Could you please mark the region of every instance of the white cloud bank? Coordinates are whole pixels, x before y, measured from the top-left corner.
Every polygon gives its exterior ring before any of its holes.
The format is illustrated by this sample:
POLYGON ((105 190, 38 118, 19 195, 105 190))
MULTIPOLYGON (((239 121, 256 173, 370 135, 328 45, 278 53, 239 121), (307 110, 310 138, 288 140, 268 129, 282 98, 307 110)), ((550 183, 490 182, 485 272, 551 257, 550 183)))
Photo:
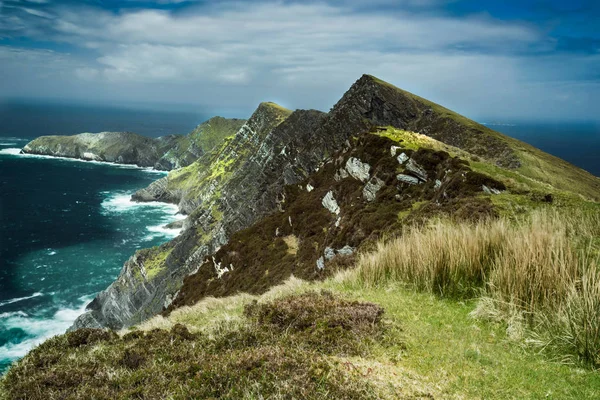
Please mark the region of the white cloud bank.
POLYGON ((482 15, 461 18, 405 12, 381 13, 357 13, 348 8, 316 3, 253 3, 228 3, 210 7, 185 8, 185 13, 138 9, 114 13, 87 7, 52 9, 52 19, 37 16, 39 21, 22 29, 27 35, 66 43, 86 52, 76 55, 23 50, 16 57, 4 48, 0 53, 1 68, 17 81, 0 83, 0 93, 28 92, 40 88, 50 97, 55 89, 60 95, 93 96, 103 100, 116 96, 123 100, 144 100, 190 102, 214 107, 228 106, 250 109, 259 101, 271 99, 292 107, 327 109, 363 73, 370 73, 475 117, 508 115, 519 117, 550 110, 556 117, 590 113, 585 103, 574 109, 565 106, 570 100, 589 100, 589 86, 581 86, 581 80, 570 82, 570 74, 574 64, 586 66, 599 62, 598 56, 582 56, 567 65, 558 56, 539 58, 521 56, 529 47, 543 45, 544 35, 526 24, 501 22, 482 15), (24 75, 20 69, 25 57, 29 57, 25 63, 31 73, 24 75))

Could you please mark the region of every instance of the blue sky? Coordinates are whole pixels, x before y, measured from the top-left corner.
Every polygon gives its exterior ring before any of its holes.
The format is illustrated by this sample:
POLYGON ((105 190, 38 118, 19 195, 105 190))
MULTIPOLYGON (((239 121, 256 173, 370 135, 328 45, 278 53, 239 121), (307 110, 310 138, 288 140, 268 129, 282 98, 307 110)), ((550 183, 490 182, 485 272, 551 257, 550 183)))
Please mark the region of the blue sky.
POLYGON ((46 98, 114 104, 134 103, 181 104, 216 113, 231 110, 248 114, 260 101, 273 100, 291 108, 329 109, 350 85, 364 73, 373 74, 396 85, 477 119, 515 120, 520 119, 600 119, 600 2, 589 0, 554 1, 422 0, 260 1, 103 0, 0 0, 0 98, 46 98))

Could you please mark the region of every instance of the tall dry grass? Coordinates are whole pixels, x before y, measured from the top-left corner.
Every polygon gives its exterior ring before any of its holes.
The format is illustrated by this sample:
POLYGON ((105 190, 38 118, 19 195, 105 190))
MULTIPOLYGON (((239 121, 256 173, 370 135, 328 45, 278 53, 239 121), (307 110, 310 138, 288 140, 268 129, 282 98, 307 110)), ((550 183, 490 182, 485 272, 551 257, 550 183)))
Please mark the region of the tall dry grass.
POLYGON ((361 256, 356 269, 345 278, 352 283, 367 286, 374 286, 397 282, 445 296, 487 298, 485 304, 493 305, 496 315, 514 319, 515 310, 530 329, 537 333, 540 343, 578 356, 582 359, 595 365, 600 365, 600 268, 598 247, 600 243, 600 212, 579 211, 559 212, 545 210, 516 221, 503 219, 485 221, 475 224, 460 224, 438 220, 426 226, 405 231, 401 237, 379 244, 376 251, 361 256))

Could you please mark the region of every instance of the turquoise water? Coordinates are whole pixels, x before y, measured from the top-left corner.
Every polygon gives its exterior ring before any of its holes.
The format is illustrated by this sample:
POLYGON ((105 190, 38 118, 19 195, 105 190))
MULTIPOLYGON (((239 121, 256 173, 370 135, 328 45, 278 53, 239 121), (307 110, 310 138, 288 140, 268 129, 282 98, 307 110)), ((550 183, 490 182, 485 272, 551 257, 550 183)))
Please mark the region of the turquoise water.
POLYGON ((165 229, 164 225, 180 217, 175 206, 157 203, 137 204, 129 200, 131 193, 161 177, 164 173, 132 167, 17 154, 28 139, 6 137, 0 139, 0 373, 13 361, 25 355, 27 351, 47 338, 65 331, 93 297, 117 277, 124 262, 138 249, 158 245, 176 236, 179 231, 165 229))

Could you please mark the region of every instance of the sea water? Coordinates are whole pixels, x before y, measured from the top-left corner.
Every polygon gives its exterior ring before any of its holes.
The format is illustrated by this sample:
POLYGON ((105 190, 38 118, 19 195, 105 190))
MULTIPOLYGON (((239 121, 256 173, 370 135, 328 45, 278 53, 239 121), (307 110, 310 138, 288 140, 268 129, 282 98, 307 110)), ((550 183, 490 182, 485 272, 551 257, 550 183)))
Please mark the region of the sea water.
POLYGON ((130 200, 131 193, 165 175, 153 170, 99 163, 19 154, 19 150, 28 140, 6 137, 0 139, 0 371, 4 370, 11 362, 25 355, 27 351, 47 338, 64 332, 98 292, 108 286, 118 275, 124 262, 138 249, 159 245, 176 236, 180 231, 164 228, 166 224, 180 218, 175 205, 156 203, 135 203, 130 200))

